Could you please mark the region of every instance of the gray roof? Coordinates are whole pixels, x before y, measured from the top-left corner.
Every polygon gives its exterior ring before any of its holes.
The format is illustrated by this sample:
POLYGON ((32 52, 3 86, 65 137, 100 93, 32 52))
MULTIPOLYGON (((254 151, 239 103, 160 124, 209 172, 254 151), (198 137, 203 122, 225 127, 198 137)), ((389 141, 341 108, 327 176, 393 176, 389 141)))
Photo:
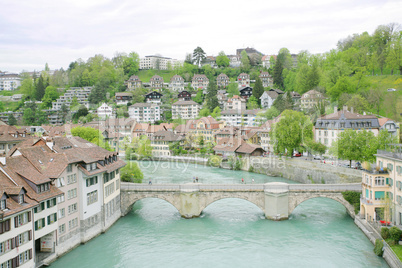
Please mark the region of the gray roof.
POLYGON ((315 126, 316 128, 335 129, 346 129, 351 128, 349 129, 374 128, 378 128, 380 127, 378 118, 373 115, 362 115, 357 113, 353 113, 348 111, 338 111, 338 112, 318 118, 315 126))
POLYGON ((194 104, 200 105, 194 101, 190 100, 188 101, 178 101, 172 104, 175 105, 196 105, 194 104))

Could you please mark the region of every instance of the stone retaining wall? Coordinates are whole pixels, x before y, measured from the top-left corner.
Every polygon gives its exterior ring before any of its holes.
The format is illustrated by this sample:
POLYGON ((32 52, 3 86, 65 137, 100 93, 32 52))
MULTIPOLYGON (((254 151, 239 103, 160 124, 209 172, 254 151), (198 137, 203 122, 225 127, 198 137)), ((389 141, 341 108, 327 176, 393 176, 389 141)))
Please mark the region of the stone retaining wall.
POLYGON ((242 159, 243 163, 242 169, 248 171, 274 176, 283 177, 297 182, 309 184, 313 183, 322 184, 359 183, 362 179, 361 171, 337 166, 330 161, 325 164, 320 162, 290 158, 264 157, 249 157, 251 158, 242 159))

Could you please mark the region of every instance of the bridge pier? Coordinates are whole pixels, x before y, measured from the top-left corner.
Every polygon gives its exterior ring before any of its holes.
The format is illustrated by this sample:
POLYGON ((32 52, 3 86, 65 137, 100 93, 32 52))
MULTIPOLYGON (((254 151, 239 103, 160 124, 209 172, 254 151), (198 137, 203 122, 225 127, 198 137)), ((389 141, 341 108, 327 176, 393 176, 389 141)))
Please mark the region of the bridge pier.
POLYGON ((278 221, 287 220, 289 216, 289 186, 287 183, 274 182, 265 184, 270 186, 264 191, 265 201, 264 203, 265 207, 265 217, 268 219, 278 221))
POLYGON ((199 190, 197 189, 193 189, 189 190, 181 190, 180 195, 180 207, 179 211, 182 217, 184 218, 191 219, 189 218, 199 217, 201 213, 200 205, 199 190))

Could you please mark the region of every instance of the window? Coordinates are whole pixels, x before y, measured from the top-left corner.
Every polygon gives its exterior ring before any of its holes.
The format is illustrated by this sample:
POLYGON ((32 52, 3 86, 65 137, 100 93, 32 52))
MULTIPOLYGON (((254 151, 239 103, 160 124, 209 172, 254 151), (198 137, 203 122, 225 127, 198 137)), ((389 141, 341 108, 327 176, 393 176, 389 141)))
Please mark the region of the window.
POLYGON ((392 172, 393 170, 393 164, 389 163, 387 165, 387 170, 392 172))
POLYGON ((77 181, 77 179, 76 174, 71 174, 73 175, 68 175, 67 178, 67 183, 69 184, 76 183, 77 181))
POLYGON ((23 225, 31 221, 31 216, 30 212, 27 212, 19 215, 14 218, 15 220, 15 227, 18 227, 23 225))
POLYGON ((27 231, 21 234, 16 237, 17 246, 19 246, 23 244, 24 244, 32 239, 31 233, 30 232, 32 231, 27 231))
POLYGON ((63 208, 59 210, 58 213, 58 218, 60 219, 65 217, 65 208, 63 208))
POLYGON ((39 230, 43 228, 44 226, 45 228, 45 218, 41 218, 43 219, 40 219, 36 221, 35 222, 35 230, 39 230))
POLYGON ((98 201, 98 199, 97 190, 94 191, 87 194, 87 205, 90 205, 98 201))
POLYGON ((86 186, 89 187, 98 183, 98 179, 96 175, 95 177, 88 178, 86 181, 86 186))
POLYGON ((47 191, 50 189, 49 183, 44 183, 46 184, 41 184, 37 186, 37 192, 39 193, 47 191))
POLYGON ((59 226, 59 234, 61 234, 65 233, 66 229, 65 228, 65 224, 63 224, 59 226))
POLYGON ((20 267, 23 263, 24 263, 28 261, 32 258, 31 250, 28 250, 18 255, 18 263, 20 267))
POLYGON ((56 180, 56 186, 59 188, 64 186, 65 184, 64 177, 62 177, 57 179, 56 180))
POLYGON ((65 201, 65 196, 63 195, 59 196, 57 198, 57 203, 61 203, 65 201))
POLYGON ((47 208, 50 208, 56 205, 56 198, 52 198, 54 199, 47 200, 47 208))
POLYGON ((71 198, 76 198, 77 196, 77 188, 75 188, 68 191, 68 200, 73 199, 71 198))
POLYGON ((72 164, 69 164, 67 167, 67 172, 72 172, 72 164))
POLYGON ((38 213, 45 209, 45 202, 41 202, 39 206, 34 208, 34 213, 38 213))
POLYGON ((54 213, 50 215, 47 217, 47 224, 49 225, 57 221, 57 213, 54 213))
POLYGON ((115 190, 115 186, 114 183, 111 183, 111 184, 105 187, 105 196, 107 197, 112 194, 115 190))
POLYGON ((22 194, 18 195, 18 202, 19 204, 23 204, 24 202, 24 196, 25 195, 22 194))
POLYGON ((74 219, 69 221, 69 230, 70 230, 78 226, 78 218, 76 218, 74 219))
POLYGON ((6 199, 2 200, 0 202, 0 210, 2 210, 6 209, 6 199))
POLYGON ((375 177, 375 186, 381 186, 385 185, 385 178, 383 177, 375 177))
POLYGON ((68 214, 71 214, 77 211, 77 203, 75 203, 73 204, 68 206, 68 214))

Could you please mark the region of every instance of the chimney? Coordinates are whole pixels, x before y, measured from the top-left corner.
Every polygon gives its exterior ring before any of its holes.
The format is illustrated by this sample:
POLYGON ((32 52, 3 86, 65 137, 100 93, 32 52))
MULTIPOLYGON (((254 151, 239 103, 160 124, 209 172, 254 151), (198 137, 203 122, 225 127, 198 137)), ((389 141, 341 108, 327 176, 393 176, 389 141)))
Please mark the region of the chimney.
POLYGON ((334 112, 335 114, 338 110, 338 106, 336 104, 334 107, 334 112))
POLYGON ((353 111, 353 107, 351 107, 351 113, 355 112, 353 111))
POLYGON ((343 107, 343 111, 347 111, 347 106, 345 104, 343 107))

